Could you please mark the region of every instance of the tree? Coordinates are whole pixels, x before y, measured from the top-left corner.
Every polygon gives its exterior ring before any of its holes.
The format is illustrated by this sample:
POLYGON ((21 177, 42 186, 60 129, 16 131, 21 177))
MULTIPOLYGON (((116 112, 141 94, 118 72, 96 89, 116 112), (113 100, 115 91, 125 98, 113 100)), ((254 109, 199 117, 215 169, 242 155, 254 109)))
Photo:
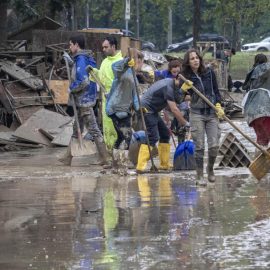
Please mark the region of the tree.
POLYGON ((0 43, 5 43, 7 39, 7 16, 8 0, 1 0, 0 3, 0 37, 1 35, 0 43))

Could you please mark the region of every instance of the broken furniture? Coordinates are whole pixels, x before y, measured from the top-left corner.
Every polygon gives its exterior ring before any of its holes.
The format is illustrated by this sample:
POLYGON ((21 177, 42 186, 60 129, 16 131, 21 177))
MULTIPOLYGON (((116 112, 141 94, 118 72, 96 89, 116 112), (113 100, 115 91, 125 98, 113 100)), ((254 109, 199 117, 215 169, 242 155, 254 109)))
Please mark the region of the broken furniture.
POLYGON ((248 151, 245 147, 236 137, 233 133, 229 132, 224 138, 219 149, 219 153, 223 156, 219 164, 219 166, 224 167, 235 167, 233 168, 242 167, 247 167, 249 166, 251 162, 251 158, 248 151))

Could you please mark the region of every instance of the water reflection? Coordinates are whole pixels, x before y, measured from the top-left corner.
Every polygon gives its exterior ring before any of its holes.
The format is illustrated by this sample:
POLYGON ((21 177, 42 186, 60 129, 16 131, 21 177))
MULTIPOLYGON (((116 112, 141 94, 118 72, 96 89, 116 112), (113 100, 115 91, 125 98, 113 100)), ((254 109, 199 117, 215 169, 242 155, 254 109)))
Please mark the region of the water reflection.
POLYGON ((61 180, 47 179, 26 180, 2 183, 0 189, 0 233, 0 269, 146 269, 244 269, 269 269, 270 256, 270 229, 270 203, 269 184, 259 185, 251 181, 244 181, 244 177, 219 177, 215 185, 202 189, 198 189, 188 175, 184 173, 177 176, 167 175, 141 175, 133 178, 129 177, 105 176, 99 178, 84 176, 66 177, 61 180))

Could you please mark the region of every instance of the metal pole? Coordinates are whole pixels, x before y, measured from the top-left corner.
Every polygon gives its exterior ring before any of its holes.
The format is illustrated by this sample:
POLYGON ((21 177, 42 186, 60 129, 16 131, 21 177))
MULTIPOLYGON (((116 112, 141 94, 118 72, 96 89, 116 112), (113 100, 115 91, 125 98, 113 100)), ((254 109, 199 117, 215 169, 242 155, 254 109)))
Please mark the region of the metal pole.
POLYGON ((137 39, 141 38, 140 37, 140 17, 139 8, 140 4, 139 0, 136 0, 136 26, 137 26, 136 28, 137 32, 136 30, 137 34, 137 39))
POLYGON ((89 26, 89 1, 87 1, 86 6, 86 27, 88 30, 89 26))
POLYGON ((168 45, 172 44, 172 10, 170 6, 168 9, 168 45))

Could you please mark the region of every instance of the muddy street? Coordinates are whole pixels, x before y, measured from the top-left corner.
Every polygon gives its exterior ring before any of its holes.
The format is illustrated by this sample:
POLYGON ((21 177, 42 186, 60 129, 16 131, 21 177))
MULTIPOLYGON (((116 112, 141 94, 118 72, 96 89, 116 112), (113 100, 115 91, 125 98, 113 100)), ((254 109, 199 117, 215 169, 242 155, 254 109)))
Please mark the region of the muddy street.
MULTIPOLYGON (((259 182, 252 176, 247 168, 216 168, 217 182, 204 188, 195 186, 195 172, 191 171, 162 174, 153 174, 121 176, 106 171, 101 173, 99 166, 83 167, 66 167, 57 162, 57 158, 63 153, 64 148, 50 149, 3 153, 0 158, 0 269, 6 270, 37 269, 200 269, 270 269, 270 180, 269 175, 259 182)), ((221 126, 223 135, 232 129, 224 122, 221 126)), ((251 130, 243 123, 239 122, 248 134, 254 137, 251 130)), ((247 149, 254 153, 254 148, 243 140, 247 149)))

